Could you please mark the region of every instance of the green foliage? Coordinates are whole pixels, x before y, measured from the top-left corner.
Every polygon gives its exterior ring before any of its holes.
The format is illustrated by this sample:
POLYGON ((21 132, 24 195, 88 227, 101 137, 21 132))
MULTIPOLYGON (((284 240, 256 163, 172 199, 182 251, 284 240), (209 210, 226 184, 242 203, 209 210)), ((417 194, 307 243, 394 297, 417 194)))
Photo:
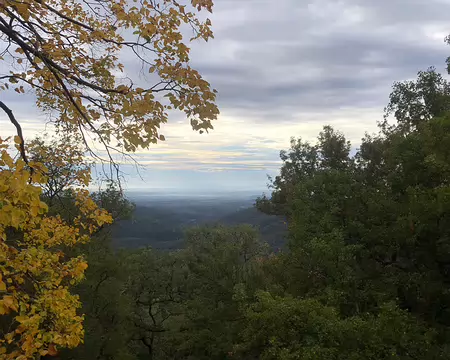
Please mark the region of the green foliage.
MULTIPOLYGON (((85 314, 83 324, 85 332, 84 344, 72 350, 62 350, 61 357, 67 359, 82 359, 99 358, 123 360, 134 359, 134 354, 128 343, 128 333, 131 328, 131 323, 128 315, 131 311, 131 301, 124 289, 124 284, 130 272, 126 271, 128 265, 128 258, 126 254, 113 252, 110 245, 110 233, 111 225, 100 227, 93 235, 90 241, 75 248, 64 250, 69 255, 74 256, 83 255, 89 265, 85 273, 85 280, 79 284, 74 289, 82 304, 81 313, 85 314)), ((106 188, 91 194, 92 200, 100 207, 107 210, 116 222, 129 218, 134 208, 133 204, 128 201, 114 183, 110 182, 106 188)), ((44 200, 49 204, 49 212, 57 214, 69 222, 79 215, 79 210, 76 205, 73 191, 69 188, 63 186, 54 198, 44 196, 44 200)), ((59 173, 54 173, 51 183, 61 184, 65 182, 59 177, 59 173)))
POLYGON ((412 81, 398 82, 394 84, 393 89, 390 95, 390 100, 385 110, 385 115, 384 120, 381 124, 382 130, 386 133, 392 132, 401 133, 406 133, 416 130, 419 125, 432 119, 438 117, 445 115, 450 109, 450 85, 441 74, 437 73, 434 67, 430 67, 427 71, 419 71, 417 81, 412 81), (389 125, 388 120, 390 115, 394 115, 396 121, 396 125, 389 125))
POLYGON ((86 331, 85 344, 72 351, 63 353, 63 359, 217 359, 226 357, 238 341, 240 332, 244 327, 241 307, 265 281, 262 269, 263 261, 267 256, 267 246, 258 240, 257 231, 249 226, 224 227, 219 225, 188 229, 185 236, 186 247, 182 250, 170 252, 161 252, 148 248, 130 252, 112 253, 108 248, 107 238, 96 237, 84 250, 91 265, 87 271, 87 280, 78 286, 78 291, 83 303, 83 310, 86 314, 85 327, 86 331))
POLYGON ((113 253, 110 249, 108 240, 97 235, 91 242, 89 247, 84 250, 89 266, 86 272, 86 279, 75 289, 82 302, 82 311, 85 315, 84 324, 85 331, 84 344, 70 351, 63 351, 60 358, 67 359, 115 359, 120 360, 135 359, 133 346, 129 342, 130 331, 134 328, 129 315, 132 310, 132 304, 130 296, 126 293, 124 284, 130 274, 127 270, 128 264, 128 257, 122 253, 113 253))
MULTIPOLYGON (((185 248, 167 253, 146 249, 127 253, 113 254, 102 246, 88 251, 92 267, 80 293, 85 302, 87 338, 85 346, 78 349, 79 359, 217 359, 385 360, 447 359, 450 348, 450 126, 448 83, 432 69, 419 73, 418 81, 395 84, 379 134, 365 136, 356 154, 350 155, 350 144, 341 133, 328 126, 324 127, 315 144, 293 139, 289 150, 280 152, 282 163, 279 175, 272 181, 272 196, 258 199, 255 207, 267 213, 285 216, 289 229, 289 249, 274 255, 258 238, 256 230, 249 226, 210 226, 191 228, 184 234, 185 248), (393 114, 398 122, 392 125, 386 121, 393 114)), ((112 214, 121 197, 112 191, 97 196, 112 214)))
POLYGON ((270 186, 273 190, 272 195, 270 200, 264 197, 257 199, 256 204, 258 209, 268 214, 288 215, 289 209, 286 203, 293 195, 296 185, 300 182, 307 179, 316 173, 328 169, 345 169, 348 165, 350 148, 350 144, 346 140, 342 133, 336 131, 330 126, 324 126, 323 130, 319 135, 317 145, 312 145, 299 139, 291 138, 290 149, 287 151, 281 150, 280 157, 283 163, 280 171, 280 175, 275 177, 270 186))
POLYGON ((245 315, 248 322, 242 338, 243 345, 237 347, 237 357, 244 359, 254 358, 263 359, 341 360, 392 359, 437 359, 442 358, 440 352, 431 345, 434 333, 426 331, 414 318, 404 311, 399 310, 394 304, 387 304, 382 306, 378 315, 367 315, 342 318, 336 309, 326 306, 314 299, 298 299, 291 297, 275 297, 266 292, 259 292, 257 296, 257 302, 249 306, 246 310, 245 315))
POLYGON ((247 300, 263 281, 263 274, 259 271, 262 260, 267 251, 267 247, 259 242, 257 232, 249 226, 224 227, 220 226, 215 227, 195 228, 186 233, 186 255, 193 295, 191 300, 187 304, 189 320, 185 324, 187 331, 180 348, 185 349, 183 356, 196 359, 224 358, 239 338, 239 330, 243 325, 240 309, 241 302, 247 300))
POLYGON ((113 181, 108 181, 106 188, 100 191, 93 193, 92 196, 93 200, 101 207, 105 209, 110 213, 114 220, 121 220, 128 219, 131 217, 135 207, 129 200, 124 197, 123 193, 113 181))
MULTIPOLYGON (((380 337, 368 341, 381 342, 369 353, 361 352, 361 358, 439 358, 441 347, 448 346, 448 338, 450 293, 448 287, 450 276, 450 206, 449 139, 450 114, 446 112, 446 104, 450 103, 447 82, 432 69, 419 73, 418 81, 395 85, 386 115, 395 114, 398 123, 392 126, 382 123, 380 135, 364 137, 360 150, 352 157, 345 151, 347 142, 343 139, 339 142, 332 136, 325 137, 321 134, 316 145, 294 141, 288 156, 282 156, 283 164, 280 175, 274 182, 274 191, 271 198, 257 201, 257 206, 264 211, 268 208, 281 209, 288 218, 290 233, 290 252, 283 260, 283 265, 278 271, 288 272, 292 280, 285 282, 284 288, 296 299, 314 300, 327 307, 331 306, 342 321, 366 322, 369 316, 373 318, 368 326, 377 337, 377 321, 384 316, 393 316, 402 320, 385 326, 384 331, 395 334, 409 323, 416 322, 410 334, 423 333, 425 337, 416 336, 390 344, 387 338, 380 337), (326 162, 318 159, 330 148, 334 149, 326 162), (383 350, 387 345, 394 349, 390 357, 383 350), (392 304, 388 315, 384 315, 386 304, 392 304), (411 351, 416 343, 425 345, 411 351), (411 350, 407 352, 400 349, 400 344, 411 350), (305 159, 314 159, 312 167, 305 159), (283 192, 289 196, 280 197, 283 192)), ((310 358, 301 352, 306 351, 300 340, 291 340, 287 343, 288 354, 275 352, 272 358, 310 358), (295 353, 291 346, 301 346, 300 353, 295 353)), ((317 358, 340 358, 335 354, 347 354, 342 358, 359 358, 339 348, 339 351, 320 356, 316 354, 317 358)), ((358 336, 348 334, 348 338, 356 341, 358 336)), ((328 347, 319 342, 318 347, 323 350, 328 347)), ((337 324, 325 328, 340 328, 337 324)), ((287 278, 278 273, 277 278, 287 278)), ((323 131, 331 133, 327 126, 323 131)), ((343 328, 339 333, 346 334, 343 328)))

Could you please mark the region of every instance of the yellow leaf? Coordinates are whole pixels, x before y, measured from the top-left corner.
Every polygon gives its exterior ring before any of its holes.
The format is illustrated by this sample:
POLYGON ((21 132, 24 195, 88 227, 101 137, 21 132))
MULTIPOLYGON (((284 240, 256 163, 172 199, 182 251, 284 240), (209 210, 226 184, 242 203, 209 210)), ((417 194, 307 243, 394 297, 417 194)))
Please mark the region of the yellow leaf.
POLYGON ((128 92, 129 88, 127 86, 123 85, 119 85, 116 89, 116 91, 123 93, 124 93, 128 92))
POLYGON ((14 163, 14 162, 10 155, 5 151, 3 151, 1 157, 1 158, 8 167, 12 168, 14 163))
POLYGON ((29 20, 30 14, 29 7, 27 3, 23 2, 24 3, 18 3, 15 5, 18 13, 27 21, 29 20))
POLYGON ((38 206, 31 206, 30 208, 30 212, 33 217, 37 216, 39 213, 40 207, 38 206))
POLYGON ((17 311, 17 308, 14 303, 14 298, 12 296, 6 295, 4 296, 3 297, 3 304, 7 307, 15 311, 17 311))

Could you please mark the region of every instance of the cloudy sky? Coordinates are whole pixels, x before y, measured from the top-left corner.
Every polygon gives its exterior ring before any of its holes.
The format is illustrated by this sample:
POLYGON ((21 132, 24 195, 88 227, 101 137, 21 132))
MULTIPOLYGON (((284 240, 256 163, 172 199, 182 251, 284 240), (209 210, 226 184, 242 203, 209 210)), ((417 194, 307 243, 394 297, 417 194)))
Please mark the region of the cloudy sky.
MULTIPOLYGON (((393 82, 414 78, 417 72, 433 65, 440 71, 445 71, 445 59, 450 53, 450 48, 444 44, 444 37, 450 33, 450 0, 216 0, 212 20, 215 39, 207 43, 195 43, 192 49, 192 63, 219 92, 218 103, 221 113, 213 132, 201 135, 193 132, 187 121, 177 117, 162 129, 167 141, 137 155, 142 167, 139 177, 132 166, 124 168, 127 178, 126 188, 157 189, 175 189, 183 191, 253 190, 257 193, 265 189, 267 181, 266 174, 275 174, 280 165, 278 157, 279 150, 287 148, 291 135, 313 140, 323 125, 330 124, 343 131, 356 148, 363 133, 376 131, 376 121, 380 120, 393 82)), ((29 134, 43 130, 43 125, 31 103, 22 98, 11 105, 27 119, 25 129, 29 134)), ((6 123, 2 114, 1 126, 6 123)))

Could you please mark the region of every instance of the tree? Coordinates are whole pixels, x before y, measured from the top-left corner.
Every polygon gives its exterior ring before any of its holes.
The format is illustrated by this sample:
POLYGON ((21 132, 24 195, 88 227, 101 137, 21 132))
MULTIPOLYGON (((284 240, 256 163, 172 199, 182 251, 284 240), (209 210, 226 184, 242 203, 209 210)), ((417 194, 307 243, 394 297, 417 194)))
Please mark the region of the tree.
POLYGON ((347 167, 349 163, 350 144, 345 138, 343 134, 335 130, 330 126, 324 126, 323 131, 319 133, 317 144, 313 145, 308 142, 304 142, 301 138, 297 139, 291 138, 289 151, 284 150, 280 151, 280 157, 283 163, 279 175, 274 180, 270 179, 271 183, 269 187, 273 190, 271 195, 271 199, 264 197, 258 198, 256 202, 256 207, 263 212, 269 214, 274 214, 288 216, 286 204, 292 196, 296 185, 303 180, 313 176, 316 173, 328 169, 343 169, 347 167))
POLYGON ((135 328, 132 319, 133 303, 125 285, 130 277, 138 276, 129 271, 130 263, 128 254, 111 249, 108 234, 102 233, 94 236, 82 249, 89 266, 85 274, 85 279, 72 290, 81 298, 81 310, 84 315, 83 327, 85 335, 83 343, 73 349, 62 349, 59 355, 61 359, 73 360, 80 359, 115 359, 119 360, 126 359, 136 359, 136 347, 131 340, 135 328))
MULTIPOLYGON (((85 189, 80 189, 74 193, 79 215, 73 219, 73 225, 68 224, 58 216, 46 216, 48 207, 40 198, 42 189, 39 185, 47 183, 42 173, 47 169, 40 169, 38 164, 30 162, 34 172, 27 168, 24 159, 13 160, 7 151, 8 145, 1 141, 0 146, 1 155, 0 166, 0 291, 2 297, 0 301, 0 321, 2 336, 0 340, 0 352, 5 359, 21 359, 31 358, 37 355, 55 354, 57 345, 72 347, 78 345, 83 333, 81 322, 83 318, 75 312, 80 305, 77 297, 69 293, 69 286, 81 280, 87 265, 82 257, 66 258, 63 252, 58 250, 61 246, 70 247, 87 241, 90 235, 100 226, 111 221, 109 214, 96 206, 85 189)), ((20 144, 21 140, 16 137, 16 143, 20 144)))
MULTIPOLYGON (((83 327, 84 331, 83 344, 73 349, 64 349, 58 354, 61 359, 133 359, 133 348, 130 344, 130 335, 133 329, 130 315, 132 311, 131 300, 126 291, 126 283, 130 276, 136 276, 130 273, 129 254, 113 249, 111 245, 112 226, 105 224, 92 234, 90 241, 64 251, 69 257, 83 256, 89 265, 85 273, 85 278, 73 288, 73 292, 79 296, 81 303, 81 311, 84 315, 83 327)), ((134 207, 123 195, 122 191, 113 183, 109 183, 106 188, 91 194, 91 197, 97 205, 109 212, 115 224, 130 217, 134 207)), ((56 205, 61 216, 70 219, 77 210, 76 206, 69 206, 73 200, 69 192, 68 196, 63 199, 65 206, 56 205)))
MULTIPOLYGON (((212 128, 211 121, 217 118, 218 110, 214 103, 215 91, 189 64, 189 48, 182 35, 186 27, 193 30, 193 39, 211 39, 210 20, 200 21, 195 11, 212 10, 212 0, 191 0, 192 9, 173 0, 133 2, 106 0, 92 2, 84 0, 44 1, 0 0, 0 43, 3 49, 0 60, 10 71, 0 75, 0 91, 36 94, 36 106, 48 115, 59 136, 83 145, 82 152, 88 150, 97 161, 105 161, 104 157, 92 150, 88 138, 101 143, 109 161, 118 169, 113 157, 115 150, 121 153, 132 152, 164 139, 158 128, 167 121, 171 109, 181 110, 190 118, 193 129, 202 132, 212 128), (133 67, 123 66, 131 59, 137 60, 153 82, 147 86, 135 72, 133 67)), ((107 212, 98 208, 86 189, 89 179, 80 160, 78 151, 67 153, 47 146, 38 140, 29 145, 35 156, 28 155, 20 121, 4 101, 0 101, 0 107, 17 130, 15 142, 20 159, 15 159, 14 151, 8 148, 7 139, 0 139, 1 152, 0 171, 0 255, 2 335, 0 351, 5 358, 31 358, 39 354, 55 354, 55 347, 78 346, 82 336, 81 316, 77 315, 78 299, 69 292, 69 286, 80 279, 87 265, 80 256, 70 259, 62 250, 83 242, 112 218, 107 212), (51 201, 61 195, 61 189, 69 185, 81 188, 68 190, 74 196, 77 215, 66 220, 56 214, 46 213, 48 208, 41 198, 51 201), (48 168, 37 161, 44 159, 43 154, 50 155, 48 168), (52 183, 55 175, 62 184, 52 183)))
POLYGON ((226 227, 222 226, 193 227, 185 233, 186 247, 178 251, 170 252, 160 252, 150 249, 144 249, 130 255, 128 259, 129 279, 126 283, 126 293, 131 299, 132 311, 129 317, 133 325, 129 332, 129 342, 137 346, 136 357, 155 359, 183 359, 187 358, 206 359, 223 359, 232 348, 243 326, 240 304, 250 298, 256 289, 264 282, 261 263, 266 254, 266 246, 258 241, 257 232, 249 226, 226 227))
POLYGON ((114 222, 130 218, 136 206, 128 200, 124 195, 123 191, 118 188, 117 184, 112 181, 108 181, 106 186, 107 187, 99 191, 92 193, 91 196, 95 203, 100 207, 107 210, 112 217, 114 222))
POLYGON ((350 157, 344 145, 336 147, 345 151, 334 151, 325 165, 317 155, 328 141, 320 142, 314 148, 307 143, 291 150, 284 163, 272 197, 266 200, 274 207, 282 205, 289 222, 290 251, 284 255, 270 275, 284 286, 260 294, 256 304, 247 305, 247 314, 250 326, 243 334, 243 358, 317 358, 322 359, 357 358, 442 359, 449 347, 450 297, 448 286, 450 280, 449 211, 450 157, 449 146, 450 114, 446 107, 450 102, 448 86, 441 76, 431 70, 419 73, 417 81, 394 85, 386 115, 394 113, 397 121, 394 125, 380 124, 380 132, 373 136, 366 135, 355 156, 350 157), (278 194, 286 188, 289 183, 289 195, 280 201, 278 194), (314 166, 308 167, 305 159, 314 159, 314 166), (339 335, 332 335, 337 328, 339 335), (365 334, 360 342, 359 334, 365 334))
POLYGON ((334 360, 399 359, 442 359, 444 354, 433 342, 433 332, 426 330, 423 325, 406 312, 400 310, 393 304, 385 304, 377 316, 365 315, 342 318, 335 309, 314 299, 301 299, 288 296, 273 296, 269 293, 260 291, 257 295, 257 301, 247 306, 244 313, 246 318, 246 329, 242 332, 241 343, 236 346, 233 358, 240 359, 277 359, 334 360))
POLYGON ((437 73, 435 67, 431 67, 424 71, 419 71, 417 79, 413 81, 396 82, 393 86, 393 90, 390 95, 390 100, 385 110, 384 122, 381 122, 381 129, 386 133, 390 131, 394 131, 406 133, 415 130, 419 124, 426 122, 429 120, 443 115, 450 110, 450 84, 445 80, 441 74, 437 73), (390 115, 394 115, 397 124, 389 124, 388 120, 390 115))
POLYGON ((47 182, 42 185, 42 195, 43 199, 49 206, 53 205, 56 198, 60 198, 63 193, 71 188, 78 187, 86 182, 90 182, 91 170, 90 164, 87 163, 85 158, 84 153, 79 144, 68 136, 63 138, 54 138, 49 141, 45 141, 39 137, 35 138, 26 145, 26 149, 29 155, 29 159, 33 162, 43 164, 46 169, 47 182))
POLYGON ((136 347, 136 354, 149 359, 173 359, 177 351, 173 339, 178 337, 186 315, 186 301, 193 295, 189 288, 188 272, 183 251, 170 253, 160 252, 147 248, 130 255, 127 259, 130 277, 125 284, 126 292, 131 299, 132 309, 128 317, 132 324, 128 334, 128 342, 136 347))
POLYGON ((188 270, 188 282, 191 295, 185 303, 186 315, 181 325, 182 329, 174 340, 174 348, 178 350, 173 358, 218 359, 226 358, 233 349, 233 344, 238 341, 240 331, 244 325, 242 315, 240 311, 241 303, 252 297, 254 292, 264 283, 264 275, 260 270, 264 259, 267 254, 267 245, 259 241, 257 231, 249 225, 244 225, 227 227, 218 225, 192 228, 187 231, 185 236, 186 244, 186 263, 188 270))
MULTIPOLYGON (((86 0, 42 1, 2 0, 0 4, 0 40, 5 48, 0 59, 11 71, 0 76, 3 81, 0 88, 3 92, 12 89, 19 93, 31 91, 37 95, 37 107, 51 115, 50 119, 65 136, 71 134, 82 139, 88 148, 87 135, 93 134, 96 140, 101 142, 109 156, 114 149, 120 151, 133 151, 140 147, 144 148, 165 138, 158 131, 160 124, 166 122, 170 109, 180 109, 190 118, 193 129, 202 131, 212 128, 211 122, 219 112, 214 104, 215 93, 197 71, 189 66, 189 47, 183 40, 184 27, 192 29, 193 35, 191 40, 212 38, 209 18, 201 22, 194 11, 205 9, 212 12, 212 0, 191 0, 193 11, 174 0, 161 2, 149 0, 138 2, 103 0, 92 3, 86 0), (135 66, 141 65, 142 74, 149 74, 154 83, 146 87, 136 73, 136 67, 124 67, 135 59, 135 66)), ((1 102, 1 106, 15 126, 20 128, 19 122, 5 103, 1 102)), ((21 146, 22 157, 26 154, 21 146)), ((23 137, 20 129, 18 136, 23 137)))

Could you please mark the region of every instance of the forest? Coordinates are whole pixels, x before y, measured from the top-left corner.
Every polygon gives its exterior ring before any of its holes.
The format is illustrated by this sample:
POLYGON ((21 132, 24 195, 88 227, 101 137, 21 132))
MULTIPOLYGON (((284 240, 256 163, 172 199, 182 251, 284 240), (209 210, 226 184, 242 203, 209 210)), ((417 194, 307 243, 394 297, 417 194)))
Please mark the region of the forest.
POLYGON ((180 226, 172 215, 138 207, 123 194, 119 164, 112 152, 125 156, 165 141, 160 128, 177 109, 189 119, 193 131, 210 132, 219 113, 215 91, 189 63, 189 48, 183 41, 181 23, 194 30, 192 41, 212 39, 211 22, 196 13, 213 11, 211 0, 191 0, 191 9, 173 0, 167 0, 161 7, 152 1, 135 2, 101 0, 93 3, 74 0, 21 1, 0 0, 0 42, 5 46, 0 61, 13 69, 0 76, 0 108, 17 131, 15 137, 0 137, 0 359, 131 360, 199 359, 364 360, 450 360, 450 82, 433 67, 417 73, 417 79, 395 82, 377 132, 365 135, 358 144, 351 144, 340 130, 325 124, 314 141, 305 141, 300 134, 292 134, 289 149, 280 149, 280 169, 269 185, 270 194, 258 196, 251 210, 246 209, 233 217, 193 226, 180 226), (18 95, 34 93, 37 106, 57 129, 55 135, 25 139, 20 123, 2 95, 9 90, 18 95), (157 239, 169 227, 176 235, 176 245, 144 246, 146 241, 119 247, 114 242, 124 223, 123 233, 132 237, 135 230, 157 239), (125 49, 142 63, 146 71, 157 78, 156 85, 144 88, 131 72, 119 79, 117 74, 125 68, 118 54, 125 49), (91 191, 93 162, 109 166, 111 174, 102 190, 91 191), (94 150, 89 135, 103 147, 103 152, 94 150), (128 220, 141 217, 138 229, 128 220))
MULTIPOLYGON (((325 125, 314 144, 292 137, 290 149, 279 152, 282 163, 279 175, 273 179, 271 197, 259 197, 254 206, 262 213, 286 217, 288 224, 288 247, 277 254, 262 240, 256 228, 250 225, 208 225, 189 228, 184 234, 182 249, 170 251, 160 251, 149 248, 117 251, 111 248, 109 225, 100 230, 87 245, 74 250, 87 255, 86 279, 76 287, 85 317, 85 342, 75 349, 61 351, 60 359, 391 359, 447 359, 450 348, 450 295, 449 291, 450 269, 450 118, 447 113, 450 108, 450 85, 433 68, 420 72, 416 81, 395 84, 378 134, 366 135, 356 153, 351 154, 351 145, 338 130, 325 125), (396 116, 394 125, 387 122, 390 114, 396 116)), ((94 198, 119 221, 132 215, 133 206, 112 186, 108 191, 96 194, 94 198)))

